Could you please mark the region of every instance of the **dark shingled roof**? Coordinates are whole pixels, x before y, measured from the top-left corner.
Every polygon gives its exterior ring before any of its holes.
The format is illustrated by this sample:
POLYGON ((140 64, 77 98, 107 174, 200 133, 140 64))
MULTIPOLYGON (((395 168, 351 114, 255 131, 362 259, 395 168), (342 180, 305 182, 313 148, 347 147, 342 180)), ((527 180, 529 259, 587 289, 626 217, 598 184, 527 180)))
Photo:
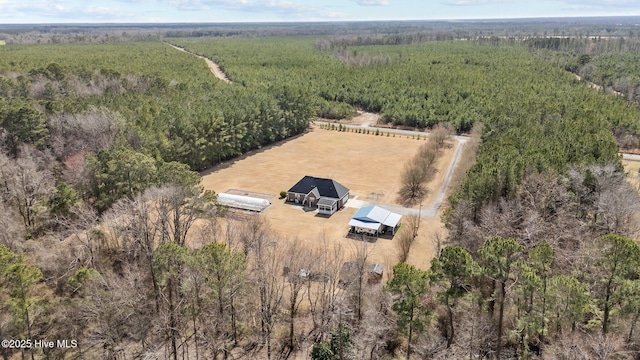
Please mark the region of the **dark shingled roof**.
POLYGON ((349 192, 349 189, 337 182, 331 179, 322 178, 318 178, 310 176, 305 176, 288 191, 290 192, 304 194, 308 194, 316 187, 321 197, 327 197, 339 199, 349 192))

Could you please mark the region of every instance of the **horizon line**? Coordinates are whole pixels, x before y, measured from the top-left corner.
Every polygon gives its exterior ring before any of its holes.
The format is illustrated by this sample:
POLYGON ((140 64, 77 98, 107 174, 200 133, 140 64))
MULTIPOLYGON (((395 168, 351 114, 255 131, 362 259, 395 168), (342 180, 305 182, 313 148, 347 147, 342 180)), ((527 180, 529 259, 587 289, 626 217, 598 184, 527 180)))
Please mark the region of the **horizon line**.
POLYGON ((635 15, 605 15, 563 16, 534 17, 476 18, 453 18, 431 19, 353 19, 347 20, 343 19, 339 20, 295 20, 289 21, 285 20, 279 21, 231 21, 209 22, 114 22, 63 22, 41 23, 0 23, 0 27, 5 26, 67 26, 71 25, 82 26, 112 26, 135 25, 209 25, 250 24, 301 24, 314 23, 318 24, 325 23, 342 23, 357 22, 361 23, 370 22, 476 22, 481 21, 485 22, 500 21, 545 20, 593 19, 626 18, 638 18, 640 21, 640 14, 635 15))

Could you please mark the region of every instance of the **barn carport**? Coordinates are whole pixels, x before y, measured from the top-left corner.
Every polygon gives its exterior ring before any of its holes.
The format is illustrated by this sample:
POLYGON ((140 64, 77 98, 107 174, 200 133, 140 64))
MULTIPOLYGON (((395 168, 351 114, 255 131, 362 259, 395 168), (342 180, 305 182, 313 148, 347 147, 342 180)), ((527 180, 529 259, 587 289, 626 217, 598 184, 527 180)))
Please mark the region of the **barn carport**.
POLYGON ((367 206, 358 210, 349 223, 352 232, 359 233, 365 233, 371 235, 376 236, 382 233, 390 233, 394 235, 399 226, 400 221, 402 216, 391 212, 378 206, 367 206))

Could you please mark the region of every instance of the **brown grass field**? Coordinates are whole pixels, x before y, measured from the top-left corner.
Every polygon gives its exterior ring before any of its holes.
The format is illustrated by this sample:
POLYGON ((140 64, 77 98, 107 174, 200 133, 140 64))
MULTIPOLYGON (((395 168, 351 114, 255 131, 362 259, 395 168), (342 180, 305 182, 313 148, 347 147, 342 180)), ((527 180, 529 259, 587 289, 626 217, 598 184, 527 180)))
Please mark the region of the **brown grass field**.
POLYGON ((622 160, 622 162, 624 169, 627 174, 627 179, 636 189, 640 189, 640 177, 639 173, 640 167, 640 161, 630 160, 622 160))
MULTIPOLYGON (((313 212, 306 212, 300 207, 285 203, 276 196, 283 190, 287 190, 305 175, 332 178, 349 188, 357 200, 374 201, 377 194, 379 203, 396 203, 396 196, 401 184, 401 175, 405 162, 412 158, 421 144, 429 140, 419 140, 398 136, 380 136, 324 130, 314 127, 306 134, 250 153, 204 172, 202 184, 205 188, 219 192, 236 189, 276 195, 271 201, 272 205, 263 212, 271 227, 287 241, 299 241, 313 248, 323 238, 332 243, 341 244, 347 253, 354 252, 363 242, 346 238, 349 220, 357 209, 347 207, 329 217, 318 216, 313 212)), ((418 237, 408 261, 422 268, 428 267, 435 249, 434 234, 438 232, 445 233, 439 218, 422 220, 418 237)), ((382 238, 368 245, 371 250, 370 261, 383 264, 387 271, 397 262, 397 250, 394 241, 382 238)), ((445 149, 437 164, 438 172, 429 185, 430 193, 423 203, 426 207, 430 204, 437 188, 442 184, 446 168, 451 160, 454 146, 445 149)))

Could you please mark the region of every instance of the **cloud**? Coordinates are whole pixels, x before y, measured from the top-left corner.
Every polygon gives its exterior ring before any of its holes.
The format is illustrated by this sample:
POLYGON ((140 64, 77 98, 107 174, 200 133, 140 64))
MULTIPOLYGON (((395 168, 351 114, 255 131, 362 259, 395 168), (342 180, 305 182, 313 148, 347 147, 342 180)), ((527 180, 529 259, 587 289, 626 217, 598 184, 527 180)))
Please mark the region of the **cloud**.
POLYGON ((13 10, 25 4, 23 3, 18 1, 4 0, 0 0, 0 11, 4 11, 13 10))
POLYGON ((454 1, 448 1, 444 2, 445 5, 456 6, 477 6, 491 4, 499 4, 510 3, 527 2, 523 0, 456 0, 454 1))
POLYGON ((164 2, 167 4, 181 11, 199 11, 208 10, 212 7, 219 7, 230 8, 235 6, 238 2, 234 1, 216 0, 180 0, 176 1, 170 1, 164 2))
POLYGON ((209 9, 207 5, 203 4, 199 1, 181 0, 183 1, 174 1, 167 3, 171 6, 172 6, 181 11, 200 11, 207 10, 209 9))
POLYGON ((598 10, 627 9, 631 9, 636 10, 640 7, 640 0, 565 0, 560 2, 562 3, 571 9, 598 10))
POLYGON ((104 1, 98 0, 93 1, 79 0, 0 0, 0 23, 9 23, 13 20, 32 22, 54 22, 61 21, 65 22, 75 20, 79 22, 133 22, 151 18, 162 18, 167 11, 174 13, 178 12, 185 14, 192 12, 210 13, 214 16, 224 11, 249 14, 253 14, 253 18, 263 18, 267 20, 306 20, 312 18, 341 18, 345 16, 305 0, 108 0, 104 1))
POLYGON ((50 5, 50 8, 54 10, 55 11, 64 11, 64 6, 60 4, 54 4, 50 5))
MULTIPOLYGON (((565 9, 580 10, 588 9, 593 10, 612 10, 612 8, 619 9, 636 9, 640 8, 640 0, 543 0, 545 3, 557 5, 558 8, 564 7, 565 9)), ((534 2, 526 0, 449 0, 442 3, 451 6, 476 6, 500 4, 521 4, 526 3, 533 4, 534 2)))
MULTIPOLYGON (((76 13, 79 13, 88 17, 99 20, 108 19, 116 19, 120 20, 124 19, 128 19, 136 17, 136 14, 130 12, 115 8, 103 7, 96 7, 90 6, 88 7, 75 9, 76 13)), ((73 15, 74 19, 77 15, 73 15)))
POLYGON ((389 1, 387 0, 352 0, 355 2, 359 5, 364 6, 385 6, 389 4, 389 1))
POLYGON ((177 1, 170 1, 166 3, 182 11, 200 11, 216 9, 221 9, 255 13, 262 12, 273 13, 283 15, 307 15, 310 13, 321 12, 321 9, 305 5, 299 2, 280 0, 181 0, 177 1))
POLYGON ((0 6, 1 16, 6 19, 0 18, 0 22, 10 22, 4 19, 16 20, 21 19, 34 19, 29 22, 36 22, 66 20, 75 20, 83 22, 112 22, 131 21, 136 19, 137 14, 114 7, 107 7, 90 5, 84 7, 84 3, 72 2, 75 4, 70 5, 70 1, 61 0, 55 1, 30 1, 0 0, 0 6))
POLYGON ((347 15, 341 12, 329 12, 325 14, 328 18, 337 19, 343 19, 347 17, 347 15))
POLYGON ((254 9, 258 11, 269 10, 277 12, 294 13, 302 13, 315 10, 317 9, 312 8, 297 2, 284 1, 276 0, 269 0, 267 1, 256 1, 253 5, 254 9))
POLYGON ((306 7, 299 3, 295 2, 276 0, 255 0, 251 1, 247 0, 181 0, 177 1, 168 1, 166 3, 180 10, 206 10, 218 8, 241 11, 247 11, 251 12, 265 10, 265 9, 280 10, 302 9, 306 7))

